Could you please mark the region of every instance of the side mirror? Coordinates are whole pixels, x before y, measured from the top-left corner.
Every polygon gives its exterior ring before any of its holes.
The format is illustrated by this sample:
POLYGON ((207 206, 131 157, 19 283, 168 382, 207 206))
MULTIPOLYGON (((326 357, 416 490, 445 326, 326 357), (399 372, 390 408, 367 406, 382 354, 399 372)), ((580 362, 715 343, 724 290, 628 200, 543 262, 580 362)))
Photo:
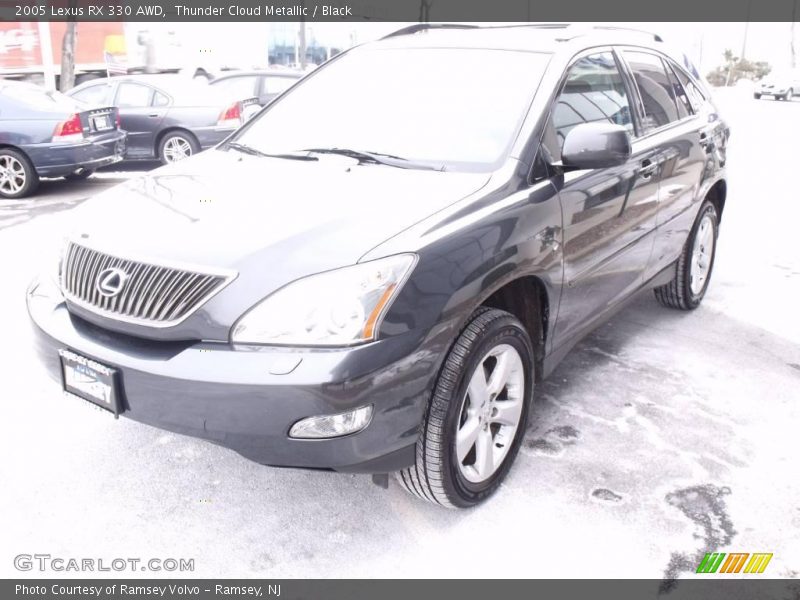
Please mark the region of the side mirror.
POLYGON ((565 139, 562 150, 562 164, 573 169, 595 169, 619 166, 627 162, 631 154, 631 142, 629 133, 623 126, 607 123, 585 123, 576 126, 570 130, 565 139))

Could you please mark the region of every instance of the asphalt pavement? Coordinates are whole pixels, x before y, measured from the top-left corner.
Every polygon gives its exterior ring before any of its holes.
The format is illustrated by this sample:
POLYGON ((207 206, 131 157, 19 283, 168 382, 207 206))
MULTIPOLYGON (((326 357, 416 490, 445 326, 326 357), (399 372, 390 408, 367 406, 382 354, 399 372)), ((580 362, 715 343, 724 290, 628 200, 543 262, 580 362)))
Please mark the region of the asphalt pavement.
MULTIPOLYGON (((518 460, 498 495, 473 511, 447 511, 415 500, 392 481, 387 491, 372 484, 368 476, 265 468, 211 444, 120 419, 62 395, 57 385, 44 376, 33 354, 24 303, 24 288, 37 270, 48 265, 77 204, 137 172, 113 170, 81 183, 47 182, 34 200, 0 202, 0 333, 0 421, 5 425, 0 441, 0 577, 40 576, 39 571, 18 572, 12 561, 21 553, 46 553, 58 558, 194 558, 193 573, 99 572, 88 575, 236 577, 691 577, 704 552, 773 552, 767 573, 775 578, 800 575, 800 481, 798 463, 800 412, 800 255, 797 133, 800 129, 800 102, 755 101, 743 88, 720 94, 719 104, 733 131, 729 155, 729 192, 712 283, 702 307, 685 314, 661 308, 649 292, 641 295, 622 313, 584 340, 537 390, 533 415, 518 460)), ((50 576, 80 577, 83 573, 51 571, 50 576)))

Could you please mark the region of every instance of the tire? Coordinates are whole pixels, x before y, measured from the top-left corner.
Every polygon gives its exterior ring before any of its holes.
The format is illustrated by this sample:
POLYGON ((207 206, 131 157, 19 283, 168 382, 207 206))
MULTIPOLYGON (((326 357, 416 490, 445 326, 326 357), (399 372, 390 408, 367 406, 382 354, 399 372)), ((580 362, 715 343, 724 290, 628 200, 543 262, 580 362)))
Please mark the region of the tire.
POLYGON ((65 176, 64 178, 69 181, 82 181, 87 179, 94 174, 94 170, 81 170, 76 172, 75 172, 65 176))
POLYGON ((757 93, 754 93, 753 97, 755 98, 753 99, 759 100, 761 98, 761 94, 757 93))
POLYGON ((667 307, 686 311, 695 309, 701 303, 710 282, 716 253, 716 243, 718 235, 718 217, 715 206, 707 199, 703 204, 687 241, 677 263, 674 277, 669 283, 654 289, 655 296, 659 303, 667 307), (708 244, 712 245, 709 252, 708 244))
POLYGON ((0 197, 8 199, 16 199, 24 197, 33 193, 39 185, 39 178, 37 172, 26 155, 19 151, 9 148, 0 148, 0 197))
POLYGON ((786 93, 783 98, 786 101, 792 101, 793 97, 793 89, 790 88, 786 93))
POLYGON ((163 165, 170 164, 189 157, 199 152, 200 148, 199 144, 196 139, 191 133, 183 131, 171 131, 164 135, 161 139, 158 146, 158 156, 163 165))
POLYGON ((514 316, 502 310, 482 308, 475 313, 450 350, 437 379, 416 446, 416 464, 396 474, 398 480, 410 493, 430 502, 449 508, 467 508, 481 503, 497 490, 513 463, 525 432, 534 383, 533 352, 530 337, 521 322, 514 316), (457 432, 477 431, 473 436, 466 433, 462 445, 457 444, 457 432), (491 376, 502 372, 507 374, 493 385, 491 376), (502 371, 495 371, 499 364, 509 365, 502 371), (491 457, 479 464, 480 455, 491 457), (478 404, 481 397, 486 402, 478 404))

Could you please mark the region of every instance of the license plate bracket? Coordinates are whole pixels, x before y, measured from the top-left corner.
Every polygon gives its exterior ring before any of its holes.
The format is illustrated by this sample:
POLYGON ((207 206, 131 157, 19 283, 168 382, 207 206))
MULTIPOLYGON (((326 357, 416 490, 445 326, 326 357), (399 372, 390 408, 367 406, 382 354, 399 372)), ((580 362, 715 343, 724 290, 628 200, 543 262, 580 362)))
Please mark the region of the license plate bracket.
POLYGON ((63 349, 59 351, 61 363, 61 375, 63 390, 68 394, 89 402, 112 413, 117 417, 122 411, 119 392, 119 378, 117 370, 67 350, 63 349))
POLYGON ((113 128, 109 115, 100 115, 92 117, 92 123, 96 131, 105 131, 109 130, 113 128))

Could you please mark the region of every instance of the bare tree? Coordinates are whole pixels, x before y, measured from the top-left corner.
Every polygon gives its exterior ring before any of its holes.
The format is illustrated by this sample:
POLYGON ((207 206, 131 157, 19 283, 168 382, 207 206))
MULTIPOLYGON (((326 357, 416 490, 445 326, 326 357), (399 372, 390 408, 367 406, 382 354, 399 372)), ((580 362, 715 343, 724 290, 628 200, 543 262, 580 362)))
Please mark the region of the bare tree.
MULTIPOLYGON (((59 88, 63 93, 75 86, 75 57, 77 42, 77 22, 74 16, 70 16, 62 41, 61 62, 61 68, 59 88)), ((68 6, 73 9, 77 6, 76 0, 69 0, 68 6)), ((69 13, 74 14, 74 10, 69 13)))
POLYGON ((77 41, 77 22, 73 21, 69 21, 62 40, 61 59, 60 83, 59 87, 62 92, 65 92, 73 87, 75 83, 75 53, 77 41))

